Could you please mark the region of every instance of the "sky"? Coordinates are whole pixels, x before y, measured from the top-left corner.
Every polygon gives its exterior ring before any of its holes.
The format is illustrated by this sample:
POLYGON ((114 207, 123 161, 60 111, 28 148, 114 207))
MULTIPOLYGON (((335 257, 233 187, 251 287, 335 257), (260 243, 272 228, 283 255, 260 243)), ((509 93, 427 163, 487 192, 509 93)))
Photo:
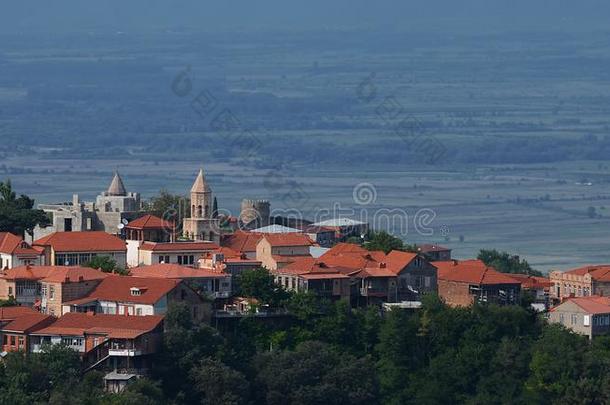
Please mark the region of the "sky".
POLYGON ((378 0, 310 0, 306 1, 286 0, 229 0, 219 1, 197 0, 21 0, 1 0, 0 33, 50 32, 54 33, 114 30, 141 32, 172 30, 213 31, 257 30, 261 31, 292 30, 415 30, 419 31, 458 30, 502 31, 517 30, 608 30, 610 2, 603 0, 378 0))

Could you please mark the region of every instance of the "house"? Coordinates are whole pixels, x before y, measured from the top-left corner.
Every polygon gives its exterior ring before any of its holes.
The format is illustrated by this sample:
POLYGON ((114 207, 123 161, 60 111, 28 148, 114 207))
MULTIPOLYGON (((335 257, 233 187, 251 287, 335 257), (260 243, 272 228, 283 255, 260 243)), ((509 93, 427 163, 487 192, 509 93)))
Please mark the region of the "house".
POLYGON ((144 277, 182 280, 200 295, 213 299, 225 299, 231 297, 231 274, 209 270, 182 266, 174 264, 167 264, 163 263, 154 265, 137 267, 130 270, 130 274, 134 277, 144 277))
POLYGON ((521 285, 522 296, 528 294, 534 308, 541 310, 545 310, 549 308, 550 302, 550 291, 553 284, 548 278, 523 274, 505 274, 519 282, 521 285))
POLYGON ((309 250, 313 243, 309 237, 300 233, 289 233, 287 234, 264 234, 262 238, 258 243, 256 249, 256 259, 262 262, 262 266, 270 270, 274 270, 283 267, 292 261, 295 257, 302 256, 310 256, 309 250))
POLYGON ((274 224, 252 230, 249 232, 256 233, 270 234, 273 233, 283 234, 290 233, 302 233, 306 235, 317 244, 324 247, 329 247, 333 245, 335 241, 335 230, 330 228, 315 226, 308 224, 302 224, 296 225, 298 228, 289 227, 278 224, 274 224))
POLYGON ((34 232, 34 240, 39 239, 56 232, 73 232, 102 231, 111 234, 119 234, 123 224, 135 218, 141 209, 141 202, 139 193, 127 192, 122 179, 118 172, 115 172, 112 180, 107 190, 98 195, 95 202, 80 202, 78 194, 74 194, 71 202, 52 204, 39 204, 38 208, 45 211, 51 218, 52 225, 45 228, 35 227, 34 232))
POLYGON ((438 269, 438 294, 449 306, 468 306, 474 303, 493 303, 501 305, 519 304, 521 287, 520 282, 486 265, 481 260, 467 260, 463 261, 451 260, 453 261, 435 262, 431 263, 438 269))
POLYGON ((108 274, 92 268, 72 267, 59 266, 54 268, 49 266, 48 274, 43 278, 39 280, 40 288, 40 310, 42 313, 59 316, 62 314, 63 303, 86 296, 106 278, 108 274))
POLYGON ((359 281, 359 304, 364 305, 380 305, 384 302, 398 302, 397 283, 397 277, 395 273, 387 268, 387 263, 381 262, 376 266, 369 266, 351 275, 359 281))
POLYGON ((34 249, 20 237, 8 232, 0 232, 0 270, 7 269, 24 265, 39 265, 43 264, 44 256, 42 251, 34 249))
POLYGON ((232 234, 224 235, 221 242, 221 247, 226 247, 234 251, 245 254, 248 259, 256 259, 257 255, 257 245, 264 236, 262 233, 255 233, 238 230, 232 234))
POLYGON ((199 260, 199 268, 215 272, 225 273, 231 276, 232 291, 236 291, 238 288, 238 279, 241 274, 247 271, 253 270, 261 267, 261 262, 254 259, 250 259, 243 253, 236 252, 229 248, 222 247, 217 250, 205 253, 199 260))
POLYGON ((386 267, 392 271, 397 277, 397 301, 419 301, 422 295, 437 292, 437 268, 433 265, 422 254, 398 251, 392 251, 386 255, 384 260, 386 267))
POLYGON ((82 358, 84 370, 114 370, 104 378, 106 389, 111 392, 119 392, 123 390, 128 382, 135 377, 147 374, 152 368, 154 355, 159 352, 162 343, 163 323, 163 317, 154 315, 138 316, 96 314, 91 313, 67 313, 47 326, 31 333, 31 352, 39 352, 44 344, 63 344, 78 352, 82 358))
POLYGON ((24 307, 2 307, 0 310, 0 340, 2 343, 2 352, 12 352, 21 351, 26 353, 30 351, 31 343, 29 334, 37 330, 44 328, 53 322, 55 318, 40 313, 32 308, 24 307))
POLYGON ((568 297, 580 297, 594 295, 610 295, 610 265, 590 265, 563 272, 561 271, 550 271, 549 276, 550 280, 553 285, 550 294, 552 298, 559 300, 568 297))
POLYGON ((61 304, 64 300, 73 298, 89 292, 102 279, 108 275, 96 269, 77 267, 55 266, 20 266, 3 272, 0 276, 0 299, 7 299, 13 296, 19 304, 30 307, 35 306, 43 312, 52 315, 61 315, 61 304))
MULTIPOLYGON (((219 245, 213 242, 205 241, 197 242, 177 242, 171 243, 149 242, 142 242, 138 248, 137 260, 130 260, 130 266, 150 265, 162 263, 175 264, 186 266, 197 267, 199 258, 205 253, 219 249, 219 245)), ((130 250, 130 257, 136 256, 130 250)), ((129 249, 133 248, 132 244, 129 249)))
POLYGON ((360 237, 368 232, 368 223, 347 218, 337 218, 319 222, 312 224, 315 227, 320 227, 330 229, 334 231, 335 235, 334 239, 340 241, 344 241, 353 236, 360 237))
POLYGON ((138 277, 110 275, 88 294, 84 297, 63 303, 62 314, 70 312, 90 312, 108 314, 125 314, 138 316, 151 315, 164 315, 171 304, 180 302, 186 304, 190 309, 192 317, 195 321, 209 320, 211 308, 211 304, 205 301, 191 288, 181 280, 159 278, 155 277, 138 277))
POLYGON ((100 231, 93 231, 89 232, 56 232, 37 240, 33 243, 33 247, 43 249, 45 258, 45 263, 58 266, 76 266, 86 264, 95 256, 107 256, 115 260, 118 266, 125 267, 127 250, 125 242, 116 236, 100 231))
POLYGON ((417 251, 426 257, 431 261, 446 261, 451 260, 451 255, 452 249, 447 248, 439 245, 429 244, 425 244, 418 246, 417 251))
POLYGON ((295 258, 294 261, 281 268, 272 271, 276 282, 288 291, 305 292, 311 292, 320 297, 328 298, 332 300, 341 299, 345 299, 350 300, 351 292, 351 283, 349 273, 353 271, 351 269, 336 267, 330 267, 314 258, 305 256, 295 258))
POLYGON ((142 242, 146 241, 153 242, 173 242, 175 238, 175 222, 164 220, 153 215, 147 214, 132 221, 125 225, 124 230, 126 240, 131 241, 138 241, 142 242))
POLYGON ((596 336, 602 335, 606 335, 610 333, 610 298, 601 296, 588 296, 584 297, 578 297, 568 298, 561 304, 551 309, 548 313, 548 321, 552 323, 558 323, 573 331, 587 336, 591 339, 596 336))

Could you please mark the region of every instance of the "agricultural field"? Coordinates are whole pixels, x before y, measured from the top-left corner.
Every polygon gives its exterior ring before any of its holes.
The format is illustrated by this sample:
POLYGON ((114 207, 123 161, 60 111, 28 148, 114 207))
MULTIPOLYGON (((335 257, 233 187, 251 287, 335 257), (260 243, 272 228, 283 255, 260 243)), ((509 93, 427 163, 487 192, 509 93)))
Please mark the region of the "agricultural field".
POLYGON ((605 33, 509 33, 492 36, 403 33, 376 34, 354 32, 230 34, 162 32, 147 37, 113 32, 89 32, 42 39, 27 35, 0 38, 0 179, 10 178, 19 192, 30 194, 40 202, 69 201, 74 192, 89 200, 108 186, 113 169, 120 170, 129 189, 150 197, 162 189, 185 194, 200 166, 204 166, 222 208, 236 214, 241 198, 269 198, 276 209, 299 208, 307 218, 337 206, 371 218, 380 210, 403 210, 409 226, 397 231, 406 241, 443 243, 453 248, 457 257, 473 257, 480 248, 496 248, 520 254, 540 269, 567 268, 586 263, 609 262, 610 180, 610 44, 605 33), (354 203, 354 188, 365 183, 371 186, 376 197, 365 206, 354 203), (434 212, 430 235, 415 228, 416 217, 422 208, 434 212), (232 129, 218 129, 218 113, 228 111, 238 124, 232 129))

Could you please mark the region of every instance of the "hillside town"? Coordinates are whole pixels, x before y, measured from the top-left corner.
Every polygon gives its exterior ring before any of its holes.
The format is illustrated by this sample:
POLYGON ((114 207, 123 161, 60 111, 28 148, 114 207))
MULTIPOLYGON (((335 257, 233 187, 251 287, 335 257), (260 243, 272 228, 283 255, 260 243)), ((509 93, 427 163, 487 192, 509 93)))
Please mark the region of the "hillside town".
POLYGON ((35 228, 31 237, 0 232, 0 299, 7 305, 0 308, 0 336, 3 356, 11 352, 39 353, 47 345, 63 344, 80 354, 83 373, 102 370, 105 389, 110 392, 122 392, 127 385, 148 374, 155 363, 164 334, 164 317, 173 305, 186 307, 193 323, 203 322, 221 328, 236 320, 247 318, 263 322, 295 316, 286 306, 273 300, 244 294, 247 275, 263 271, 269 275, 279 290, 332 302, 343 301, 353 308, 374 308, 383 313, 394 311, 419 311, 426 296, 436 295, 449 307, 468 307, 473 305, 526 306, 541 317, 591 339, 610 333, 610 265, 591 265, 567 271, 553 271, 544 276, 530 272, 503 272, 479 258, 454 259, 450 249, 437 245, 422 244, 410 249, 371 249, 365 235, 375 235, 369 224, 346 218, 337 218, 317 223, 302 221, 283 222, 270 215, 270 201, 244 199, 239 217, 220 217, 211 186, 200 169, 190 191, 190 212, 181 226, 168 219, 146 213, 139 194, 127 191, 120 174, 115 173, 107 190, 101 193, 94 202, 82 202, 76 193, 70 203, 38 206, 50 217, 48 226, 35 228))

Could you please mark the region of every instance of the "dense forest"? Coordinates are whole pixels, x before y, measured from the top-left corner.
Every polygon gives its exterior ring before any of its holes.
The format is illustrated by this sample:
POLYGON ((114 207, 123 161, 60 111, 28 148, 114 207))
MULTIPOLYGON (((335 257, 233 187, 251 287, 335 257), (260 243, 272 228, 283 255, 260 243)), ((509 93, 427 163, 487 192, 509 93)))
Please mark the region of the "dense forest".
POLYGON ((27 356, 11 353, 6 356, 0 380, 0 403, 26 404, 46 402, 57 404, 287 404, 389 404, 430 403, 498 404, 543 403, 600 404, 610 402, 610 342, 604 338, 589 341, 556 325, 548 325, 534 313, 520 307, 475 306, 470 308, 449 308, 433 296, 427 297, 420 311, 395 310, 382 314, 376 308, 352 309, 344 302, 321 304, 305 294, 290 297, 290 305, 295 315, 292 319, 274 320, 249 317, 213 328, 207 324, 193 325, 185 307, 173 307, 167 315, 164 348, 151 377, 139 381, 120 394, 104 394, 101 388, 101 374, 91 372, 82 377, 78 372, 78 357, 68 349, 56 347, 44 353, 27 356))

